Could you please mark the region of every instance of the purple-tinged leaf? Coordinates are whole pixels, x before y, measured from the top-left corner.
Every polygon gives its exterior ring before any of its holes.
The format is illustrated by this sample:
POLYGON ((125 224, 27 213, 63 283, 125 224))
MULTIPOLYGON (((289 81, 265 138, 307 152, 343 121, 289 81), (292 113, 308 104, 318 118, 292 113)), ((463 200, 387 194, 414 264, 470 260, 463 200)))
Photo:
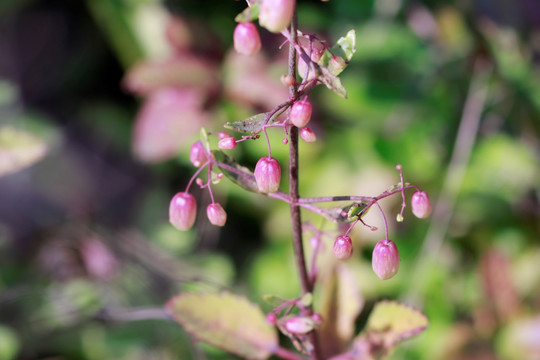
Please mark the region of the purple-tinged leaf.
POLYGON ((249 169, 239 164, 231 157, 230 157, 220 150, 213 150, 212 153, 217 161, 223 165, 217 164, 217 165, 224 174, 229 179, 236 184, 249 191, 255 192, 259 192, 255 178, 253 172, 249 169))
POLYGON ((218 72, 216 66, 205 58, 186 54, 179 54, 172 58, 161 62, 152 61, 148 61, 140 63, 131 68, 123 81, 123 85, 130 91, 141 96, 147 96, 159 89, 164 87, 191 88, 201 89, 205 92, 209 90, 216 89, 219 85, 218 72))
POLYGON ((203 294, 183 293, 173 298, 166 304, 166 308, 173 318, 185 328, 185 330, 197 338, 214 346, 248 359, 266 359, 274 353, 279 346, 277 333, 274 327, 267 323, 265 316, 259 308, 244 298, 229 293, 213 294, 203 294))
POLYGON ((320 287, 326 289, 320 293, 322 294, 320 313, 324 321, 321 324, 318 334, 319 338, 325 340, 320 342, 322 354, 326 358, 343 351, 354 335, 355 321, 363 307, 364 301, 358 286, 358 282, 353 273, 346 266, 339 264, 330 267, 328 271, 319 273, 320 287))
POLYGON ((209 114, 203 109, 204 95, 194 90, 171 88, 161 88, 150 95, 146 100, 137 115, 133 132, 132 148, 137 158, 144 162, 155 163, 166 160, 176 155, 180 149, 187 146, 186 141, 194 136, 206 122, 209 114))

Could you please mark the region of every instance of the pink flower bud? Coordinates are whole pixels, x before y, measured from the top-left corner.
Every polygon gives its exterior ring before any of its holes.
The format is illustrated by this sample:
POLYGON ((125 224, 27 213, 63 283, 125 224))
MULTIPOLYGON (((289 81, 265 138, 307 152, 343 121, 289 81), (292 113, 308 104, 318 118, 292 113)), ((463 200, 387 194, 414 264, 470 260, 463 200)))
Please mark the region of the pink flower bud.
POLYGON ((275 313, 272 312, 267 314, 266 319, 267 322, 272 325, 276 325, 277 321, 277 317, 275 313))
POLYGON ((233 35, 234 48, 238 53, 251 56, 259 51, 261 47, 261 42, 259 34, 257 28, 253 23, 248 22, 244 22, 238 24, 235 29, 233 35))
POLYGON ((195 221, 197 209, 195 198, 190 194, 186 192, 180 192, 175 195, 172 199, 170 204, 169 213, 169 220, 171 224, 180 230, 186 230, 192 227, 195 221))
POLYGON ((206 151, 201 141, 197 141, 191 146, 190 155, 190 160, 191 162, 195 167, 199 167, 204 164, 207 160, 206 151))
POLYGON ((259 191, 265 193, 269 193, 276 192, 279 188, 281 176, 281 170, 278 162, 276 159, 269 157, 262 157, 256 165, 254 173, 256 181, 259 191))
POLYGON ((227 218, 227 214, 223 208, 219 203, 213 203, 208 205, 207 210, 207 215, 209 220, 213 225, 220 226, 224 226, 226 222, 227 218))
POLYGON ((287 319, 285 323, 285 329, 289 332, 293 334, 305 334, 313 330, 315 325, 313 319, 306 317, 294 316, 287 319))
POLYGON ((272 32, 278 33, 287 28, 291 22, 296 2, 295 0, 263 0, 260 8, 259 21, 260 25, 272 32))
POLYGON ((333 252, 335 256, 339 259, 344 260, 348 260, 346 259, 350 258, 353 253, 353 247, 352 242, 350 237, 345 235, 342 235, 337 238, 334 243, 333 248, 333 252))
POLYGON ((287 86, 291 86, 295 84, 296 82, 296 80, 291 75, 285 74, 281 76, 280 79, 283 85, 287 86))
POLYGON ((231 135, 226 132, 223 131, 218 133, 218 137, 220 140, 228 137, 231 137, 231 135))
POLYGON ((372 260, 372 266, 374 271, 380 279, 384 280, 392 278, 398 271, 400 261, 397 247, 393 241, 386 239, 378 242, 375 246, 373 251, 372 260))
POLYGON ((303 140, 309 143, 311 143, 316 141, 316 134, 311 129, 307 127, 303 127, 300 131, 300 135, 303 140))
POLYGON ((416 217, 421 218, 426 218, 430 215, 432 210, 429 198, 427 194, 423 191, 416 191, 413 195, 411 201, 412 212, 416 217))
POLYGON ((291 110, 290 117, 291 122, 296 126, 300 128, 305 127, 310 120, 312 111, 312 105, 307 101, 302 101, 302 100, 294 103, 291 110))
POLYGON ((229 149, 227 150, 233 149, 235 148, 237 143, 235 139, 232 137, 225 137, 219 141, 218 146, 221 149, 229 149))

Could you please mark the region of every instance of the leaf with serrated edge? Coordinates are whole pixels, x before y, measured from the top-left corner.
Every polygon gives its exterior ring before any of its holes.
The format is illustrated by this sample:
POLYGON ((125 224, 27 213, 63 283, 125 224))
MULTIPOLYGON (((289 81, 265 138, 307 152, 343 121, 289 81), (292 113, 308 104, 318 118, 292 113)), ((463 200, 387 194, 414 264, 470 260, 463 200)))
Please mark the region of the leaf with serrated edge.
POLYGON ((225 128, 245 133, 255 133, 261 130, 262 127, 267 114, 265 113, 260 113, 243 120, 232 122, 227 122, 224 126, 225 128))
POLYGON ((321 76, 320 74, 319 80, 331 90, 335 92, 338 95, 344 98, 347 98, 347 92, 342 83, 339 77, 332 74, 326 67, 320 66, 321 76))
POLYGON ((342 37, 338 40, 336 45, 332 47, 331 51, 326 50, 318 62, 319 66, 327 67, 332 74, 336 76, 340 74, 346 67, 356 51, 356 34, 355 30, 350 30, 345 37, 342 37), (343 62, 342 66, 336 67, 333 66, 332 61, 333 56, 336 56, 342 58, 343 62))
MULTIPOLYGON (((253 134, 259 132, 264 124, 266 116, 269 114, 267 113, 260 113, 243 120, 232 122, 227 122, 224 126, 225 128, 233 130, 240 132, 253 134)), ((283 107, 272 115, 268 121, 268 124, 272 124, 276 118, 284 112, 288 107, 283 107)))
POLYGON ((249 359, 266 359, 275 352, 278 347, 278 337, 275 328, 266 322, 266 318, 260 309, 245 298, 224 292, 220 294, 205 294, 183 293, 173 298, 166 304, 166 308, 175 320, 179 323, 191 334, 197 338, 214 346, 249 359))
POLYGON ((235 21, 239 23, 243 22, 247 22, 256 20, 259 16, 260 8, 259 4, 256 2, 252 2, 251 7, 247 8, 235 17, 235 21))
POLYGON ((369 318, 366 328, 366 332, 384 333, 386 338, 386 343, 394 345, 403 340, 417 334, 425 329, 428 325, 428 321, 427 316, 418 310, 401 303, 393 301, 381 301, 376 304, 369 318))
POLYGON ((222 163, 231 168, 217 165, 225 175, 229 179, 246 190, 259 193, 254 174, 248 168, 244 167, 239 164, 232 158, 226 155, 223 151, 219 150, 213 150, 212 153, 217 161, 222 163), (233 167, 235 171, 231 170, 233 167))

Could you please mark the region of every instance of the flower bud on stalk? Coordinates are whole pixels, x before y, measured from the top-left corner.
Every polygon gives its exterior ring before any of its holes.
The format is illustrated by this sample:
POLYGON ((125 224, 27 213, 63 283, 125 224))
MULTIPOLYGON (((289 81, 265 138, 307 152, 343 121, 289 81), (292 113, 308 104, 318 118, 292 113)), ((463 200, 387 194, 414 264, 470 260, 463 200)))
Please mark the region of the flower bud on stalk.
POLYGON ((238 53, 250 56, 253 55, 259 51, 261 47, 261 42, 259 34, 257 28, 253 23, 248 22, 244 22, 238 24, 235 29, 233 35, 234 48, 238 53))
POLYGON ((389 279, 396 275, 398 271, 400 261, 397 247, 393 241, 385 239, 378 242, 375 246, 373 251, 372 260, 372 265, 373 269, 377 276, 383 280, 389 279))
POLYGON ((226 222, 227 218, 227 214, 223 208, 219 203, 213 203, 208 205, 207 210, 207 215, 209 220, 213 225, 220 226, 224 226, 226 222))
POLYGON ((411 201, 412 212, 416 217, 421 218, 426 218, 430 215, 432 210, 430 202, 429 197, 424 191, 416 191, 413 195, 411 201))
POLYGON ((169 220, 171 224, 180 230, 187 230, 192 227, 195 221, 197 209, 195 198, 190 193, 185 192, 178 193, 172 198, 169 209, 169 220))
POLYGON ((287 319, 285 323, 285 329, 292 334, 296 334, 300 335, 305 334, 313 330, 315 325, 314 320, 311 318, 298 316, 294 316, 287 319))
POLYGON ((306 126, 310 120, 312 111, 312 106, 309 101, 302 100, 300 101, 296 101, 293 105, 291 109, 290 118, 290 122, 297 127, 302 128, 306 126))
POLYGON ((264 193, 269 193, 276 192, 279 188, 281 176, 281 170, 279 164, 277 160, 271 157, 262 157, 256 165, 254 173, 258 189, 264 193))
POLYGON ((337 238, 334 243, 333 248, 333 252, 335 256, 339 259, 344 260, 346 260, 351 257, 351 256, 353 252, 353 247, 352 242, 350 237, 345 235, 342 235, 337 238))
POLYGON ((232 137, 223 137, 218 143, 218 147, 221 149, 226 149, 228 150, 233 149, 235 148, 237 144, 236 140, 232 137))
POLYGON ((300 131, 300 135, 303 140, 309 143, 315 142, 317 138, 315 133, 311 129, 307 127, 303 127, 300 131))
POLYGON ((263 0, 260 7, 259 20, 259 24, 274 33, 278 33, 286 29, 291 23, 296 3, 296 0, 263 0))
POLYGON ((192 164, 196 167, 199 167, 203 165, 207 160, 206 150, 205 150, 203 145, 201 141, 197 141, 191 146, 190 153, 190 160, 192 164))

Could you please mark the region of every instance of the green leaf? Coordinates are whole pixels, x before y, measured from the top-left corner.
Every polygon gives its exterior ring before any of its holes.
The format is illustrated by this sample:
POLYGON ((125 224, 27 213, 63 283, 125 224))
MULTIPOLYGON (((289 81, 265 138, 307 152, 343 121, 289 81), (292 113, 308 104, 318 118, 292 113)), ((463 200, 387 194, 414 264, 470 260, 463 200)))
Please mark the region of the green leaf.
POLYGON ((197 338, 214 346, 246 358, 255 359, 265 359, 274 353, 278 346, 278 338, 274 327, 268 324, 264 315, 260 309, 246 299, 229 293, 224 292, 220 294, 205 294, 183 293, 173 298, 166 304, 166 308, 175 320, 183 326, 186 330, 197 338))
POLYGON ((319 61, 318 64, 323 67, 327 67, 331 74, 337 76, 345 69, 352 57, 356 51, 356 30, 350 30, 345 37, 342 37, 338 40, 336 45, 330 51, 326 50, 319 61))
POLYGON ((249 169, 237 163, 234 159, 230 157, 220 150, 213 150, 212 153, 217 161, 224 165, 217 164, 226 177, 236 184, 249 191, 255 192, 259 192, 254 175, 249 169))
POLYGON ((334 55, 345 57, 349 62, 352 58, 352 57, 356 51, 356 31, 353 29, 347 33, 345 37, 341 37, 337 42, 337 45, 333 49, 334 55), (344 54, 339 54, 340 49, 344 54))
POLYGON ((0 129, 0 176, 11 174, 28 167, 40 160, 45 156, 48 150, 47 144, 41 139, 27 132, 15 128, 11 126, 5 126, 0 129))
POLYGON ((260 8, 259 3, 255 2, 252 2, 250 7, 247 8, 235 17, 235 21, 240 23, 243 22, 248 22, 256 20, 259 16, 260 8))
POLYGON ((428 325, 428 320, 425 314, 418 310, 401 303, 393 301, 381 301, 376 304, 369 318, 366 328, 367 332, 383 334, 386 339, 385 343, 394 345, 403 340, 419 333, 425 329, 428 325))
POLYGON ((232 122, 227 122, 224 126, 225 128, 245 133, 256 133, 261 130, 265 120, 267 113, 260 113, 243 120, 232 122))
POLYGON ((313 301, 313 297, 312 293, 306 293, 305 296, 304 294, 300 300, 300 303, 305 307, 311 306, 313 301))
MULTIPOLYGON (((240 132, 253 134, 259 132, 264 124, 266 117, 269 113, 260 113, 243 120, 232 122, 227 122, 224 126, 225 128, 233 130, 240 132)), ((275 119, 285 111, 288 107, 284 107, 275 113, 274 113, 269 120, 268 123, 269 124, 273 123, 275 119)))
POLYGON ((276 307, 281 305, 287 301, 287 300, 275 295, 266 294, 262 296, 263 300, 269 304, 270 305, 276 307))
POLYGON ((333 91, 338 95, 344 98, 347 98, 347 92, 342 83, 339 77, 335 75, 327 68, 323 66, 320 66, 321 73, 319 79, 327 88, 333 91))

